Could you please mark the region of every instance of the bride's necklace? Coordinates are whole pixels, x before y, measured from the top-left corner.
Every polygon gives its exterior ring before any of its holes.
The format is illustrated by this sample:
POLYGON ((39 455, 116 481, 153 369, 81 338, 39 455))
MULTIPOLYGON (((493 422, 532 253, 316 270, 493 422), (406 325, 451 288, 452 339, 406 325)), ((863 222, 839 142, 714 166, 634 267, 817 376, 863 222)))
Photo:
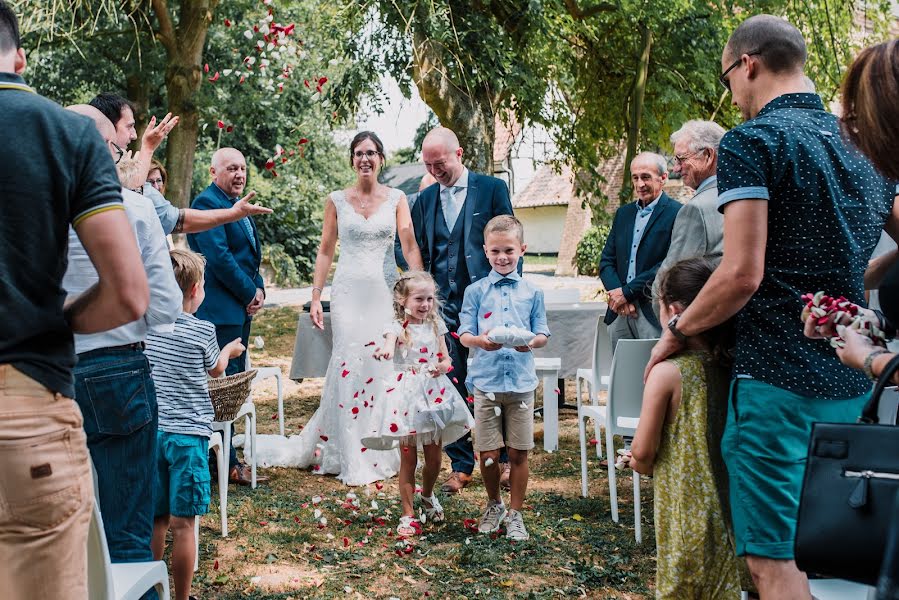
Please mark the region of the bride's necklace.
POLYGON ((364 210, 370 205, 372 200, 374 196, 374 189, 368 199, 363 199, 363 195, 360 191, 356 190, 351 194, 351 198, 355 200, 358 205, 360 209, 364 210))

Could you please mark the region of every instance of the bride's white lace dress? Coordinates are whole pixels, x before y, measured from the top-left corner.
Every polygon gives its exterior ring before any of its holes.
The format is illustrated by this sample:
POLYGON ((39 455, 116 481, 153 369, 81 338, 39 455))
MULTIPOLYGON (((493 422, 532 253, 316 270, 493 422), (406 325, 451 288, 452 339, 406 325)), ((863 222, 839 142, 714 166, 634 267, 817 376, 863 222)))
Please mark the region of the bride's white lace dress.
POLYGON ((367 219, 357 212, 340 190, 330 195, 336 209, 340 247, 340 254, 332 284, 330 304, 333 348, 319 407, 300 434, 286 439, 280 436, 259 436, 257 443, 258 465, 312 467, 315 473, 335 475, 347 485, 362 485, 391 477, 397 473, 399 465, 399 450, 381 451, 364 448, 360 440, 378 428, 376 407, 388 382, 394 375, 390 361, 377 361, 372 357, 375 347, 381 344, 383 330, 393 319, 392 292, 397 276, 394 248, 397 203, 403 197, 400 190, 390 189, 387 200, 367 219))

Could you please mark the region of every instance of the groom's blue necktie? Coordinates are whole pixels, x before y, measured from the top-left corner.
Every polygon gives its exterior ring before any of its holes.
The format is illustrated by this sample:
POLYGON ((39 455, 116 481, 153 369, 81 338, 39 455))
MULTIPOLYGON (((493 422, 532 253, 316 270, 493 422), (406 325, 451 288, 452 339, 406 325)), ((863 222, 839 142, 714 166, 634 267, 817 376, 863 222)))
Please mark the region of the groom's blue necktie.
MULTIPOLYGON (((256 241, 250 221, 248 216, 244 216, 240 221, 242 225, 247 233, 252 243, 254 249, 256 245, 256 241)), ((233 198, 231 202, 235 203, 240 200, 238 198, 233 198)))

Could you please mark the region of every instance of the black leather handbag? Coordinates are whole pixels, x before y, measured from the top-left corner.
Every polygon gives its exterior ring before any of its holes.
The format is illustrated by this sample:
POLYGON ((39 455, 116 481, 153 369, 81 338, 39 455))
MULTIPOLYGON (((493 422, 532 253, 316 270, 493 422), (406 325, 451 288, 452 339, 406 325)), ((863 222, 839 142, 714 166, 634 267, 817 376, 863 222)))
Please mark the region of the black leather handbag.
POLYGON ((890 361, 879 378, 874 390, 857 423, 813 423, 800 501, 795 541, 795 556, 798 567, 807 573, 876 585, 884 555, 888 531, 894 522, 894 503, 899 487, 899 428, 892 424, 879 424, 878 409, 883 392, 899 365, 899 355, 890 361))

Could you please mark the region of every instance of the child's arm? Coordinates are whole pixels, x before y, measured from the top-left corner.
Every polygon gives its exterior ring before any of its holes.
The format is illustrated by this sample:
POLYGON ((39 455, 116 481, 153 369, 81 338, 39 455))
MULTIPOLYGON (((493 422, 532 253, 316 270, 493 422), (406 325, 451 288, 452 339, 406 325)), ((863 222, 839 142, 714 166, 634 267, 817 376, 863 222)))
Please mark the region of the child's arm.
POLYGON ((515 349, 520 352, 528 352, 534 349, 544 347, 548 342, 549 331, 547 322, 544 297, 542 290, 536 290, 532 304, 530 318, 530 330, 537 335, 525 346, 516 347, 515 349))
POLYGON ((462 345, 468 348, 474 347, 489 351, 499 350, 503 346, 490 341, 487 337, 488 330, 479 334, 478 319, 478 312, 480 308, 480 298, 476 296, 476 290, 472 287, 468 287, 465 291, 462 307, 459 314, 459 318, 460 324, 458 330, 459 340, 462 345))
POLYGON ((228 363, 230 359, 240 356, 246 349, 242 343, 240 338, 236 338, 224 346, 221 350, 217 361, 214 367, 208 370, 209 375, 214 378, 221 376, 225 371, 228 363))
POLYGON ((634 470, 645 475, 652 474, 662 432, 672 399, 680 389, 681 381, 680 371, 675 364, 669 361, 664 361, 654 366, 650 373, 645 385, 639 424, 631 448, 631 454, 626 464, 634 470))
POLYGON ((397 337, 394 333, 387 333, 383 336, 385 337, 385 342, 383 346, 375 350, 373 357, 378 360, 391 360, 394 356, 397 337))
POLYGON ((436 365, 436 370, 430 374, 434 377, 448 373, 452 367, 452 362, 449 353, 445 338, 442 336, 438 338, 438 346, 440 355, 441 355, 436 365))

